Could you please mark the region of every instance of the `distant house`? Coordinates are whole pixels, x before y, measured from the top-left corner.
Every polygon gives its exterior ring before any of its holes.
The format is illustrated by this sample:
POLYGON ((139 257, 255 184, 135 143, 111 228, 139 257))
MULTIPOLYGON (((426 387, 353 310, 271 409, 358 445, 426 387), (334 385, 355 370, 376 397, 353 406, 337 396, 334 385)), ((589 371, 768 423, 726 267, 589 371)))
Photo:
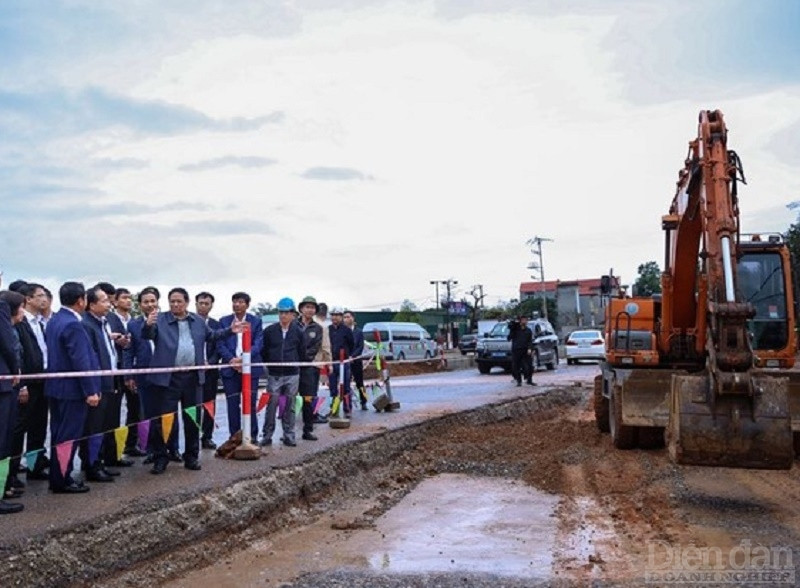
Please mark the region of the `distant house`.
MULTIPOLYGON (((524 282, 520 284, 520 301, 532 298, 539 298, 543 295, 547 298, 555 301, 559 319, 559 335, 564 336, 579 328, 601 327, 604 322, 604 313, 605 301, 608 296, 601 295, 601 278, 572 280, 556 280, 540 282, 524 282)), ((619 276, 614 276, 610 283, 611 290, 610 295, 615 296, 619 293, 620 281, 619 276)))

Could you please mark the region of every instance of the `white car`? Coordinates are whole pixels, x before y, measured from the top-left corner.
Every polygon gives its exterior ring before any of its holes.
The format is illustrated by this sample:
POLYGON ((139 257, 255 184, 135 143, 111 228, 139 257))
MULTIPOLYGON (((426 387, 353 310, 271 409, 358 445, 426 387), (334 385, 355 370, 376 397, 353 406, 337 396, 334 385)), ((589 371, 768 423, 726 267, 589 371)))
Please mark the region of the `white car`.
POLYGON ((577 364, 579 360, 585 359, 590 360, 605 360, 605 344, 602 332, 598 330, 575 330, 567 338, 565 344, 567 364, 577 364))

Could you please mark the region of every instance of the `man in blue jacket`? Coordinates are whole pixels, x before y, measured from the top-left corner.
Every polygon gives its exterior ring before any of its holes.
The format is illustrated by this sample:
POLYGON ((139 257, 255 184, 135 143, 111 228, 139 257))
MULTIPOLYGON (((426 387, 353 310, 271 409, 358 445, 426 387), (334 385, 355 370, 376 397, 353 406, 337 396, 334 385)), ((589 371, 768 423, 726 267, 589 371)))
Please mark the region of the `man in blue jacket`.
MULTIPOLYGON (((217 349, 221 364, 232 366, 220 369, 226 398, 229 433, 232 436, 241 429, 241 409, 242 385, 241 371, 242 337, 240 333, 217 340, 217 349)), ((232 304, 233 314, 222 317, 219 322, 222 328, 227 328, 236 321, 245 321, 250 325, 251 335, 251 361, 258 363, 262 346, 262 323, 261 318, 247 312, 251 299, 246 292, 237 292, 232 295, 232 304)), ((263 367, 251 367, 251 387, 250 404, 251 424, 250 439, 255 443, 258 435, 258 422, 256 410, 259 379, 263 373, 263 367)))
MULTIPOLYGON (((219 321, 209 316, 215 301, 213 294, 204 291, 195 296, 195 303, 198 316, 203 319, 212 330, 223 328, 219 321)), ((214 367, 205 372, 205 380, 202 395, 203 406, 210 402, 215 408, 219 379, 219 368, 214 367)), ((213 440, 214 422, 213 414, 215 414, 215 410, 210 414, 204 407, 202 411, 201 444, 202 449, 216 449, 216 444, 213 440)), ((210 366, 216 366, 221 362, 216 342, 208 342, 206 346, 206 364, 210 366)))
MULTIPOLYGON (((168 294, 170 310, 166 312, 152 311, 147 317, 143 331, 143 337, 154 341, 154 349, 150 368, 172 367, 183 368, 201 367, 205 365, 205 343, 245 330, 247 324, 236 321, 228 328, 213 331, 197 314, 188 312, 189 294, 184 288, 175 287, 168 294)), ((201 368, 149 374, 147 380, 153 387, 154 404, 158 415, 176 414, 180 403, 182 409, 191 408, 202 410, 201 389, 204 382, 204 372, 201 368)), ((195 471, 200 470, 199 455, 199 416, 193 419, 182 410, 185 442, 184 468, 195 471)), ((151 474, 162 474, 166 469, 169 459, 162 433, 162 419, 156 418, 151 422, 154 462, 151 474)))
MULTIPOLYGON (((71 476, 72 467, 78 439, 82 436, 89 407, 96 407, 100 401, 100 376, 48 378, 45 383, 45 393, 49 400, 51 445, 50 490, 56 493, 78 494, 86 492, 90 489, 82 483, 77 483, 71 476), (58 446, 68 442, 72 445, 68 452, 64 451, 58 452, 58 446)), ((86 293, 83 284, 78 282, 65 282, 59 289, 61 309, 51 317, 47 324, 45 335, 48 353, 48 373, 89 371, 96 369, 91 343, 82 323, 82 314, 86 308, 86 293)))

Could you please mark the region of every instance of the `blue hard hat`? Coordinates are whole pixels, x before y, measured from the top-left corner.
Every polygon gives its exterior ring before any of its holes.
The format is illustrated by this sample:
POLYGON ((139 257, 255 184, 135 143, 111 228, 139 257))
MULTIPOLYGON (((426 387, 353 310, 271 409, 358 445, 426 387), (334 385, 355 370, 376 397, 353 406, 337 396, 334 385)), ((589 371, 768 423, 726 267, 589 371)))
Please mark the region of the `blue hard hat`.
POLYGON ((294 303, 292 299, 287 297, 284 297, 278 301, 277 306, 277 310, 280 312, 295 312, 295 307, 294 303))

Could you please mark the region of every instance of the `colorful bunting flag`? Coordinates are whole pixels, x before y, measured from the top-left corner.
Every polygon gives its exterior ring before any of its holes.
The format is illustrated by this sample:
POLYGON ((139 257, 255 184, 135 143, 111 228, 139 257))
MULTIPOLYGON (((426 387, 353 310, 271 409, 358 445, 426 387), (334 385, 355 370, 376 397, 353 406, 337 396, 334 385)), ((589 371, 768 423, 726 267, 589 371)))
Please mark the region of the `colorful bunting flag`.
POLYGON ((334 416, 338 416, 338 412, 340 403, 340 399, 338 396, 334 398, 331 410, 331 415, 334 416))
POLYGON ((299 395, 297 395, 295 400, 295 404, 294 411, 297 416, 301 413, 303 407, 304 401, 303 397, 299 395))
POLYGON ((257 413, 263 410, 268 404, 271 396, 269 392, 265 391, 260 395, 258 402, 256 410, 257 413))
POLYGON ((129 430, 127 426, 122 426, 114 429, 114 436, 116 443, 116 457, 117 461, 121 460, 126 443, 129 430))
POLYGON ((73 441, 69 440, 56 445, 56 456, 62 477, 65 478, 67 474, 67 470, 70 464, 73 446, 73 441))
POLYGON ((147 451, 149 440, 150 421, 149 419, 141 421, 137 424, 137 430, 138 434, 139 446, 142 450, 147 451))
POLYGON ((168 443, 168 442, 175 416, 175 413, 169 413, 161 416, 162 428, 161 432, 164 443, 168 443))
POLYGON ((277 418, 281 419, 283 414, 286 409, 286 402, 287 400, 285 395, 282 394, 279 396, 278 403, 277 418))
POLYGON ((199 416, 199 412, 198 407, 193 406, 189 407, 183 409, 184 411, 199 429, 199 422, 198 420, 199 416))
POLYGON ((205 402, 204 401, 203 405, 210 418, 213 419, 215 418, 215 400, 210 400, 205 402))
POLYGON ((380 373, 381 369, 381 361, 379 349, 375 356, 375 362, 376 368, 380 373))
POLYGON ((324 404, 325 402, 325 398, 323 397, 317 397, 316 400, 314 407, 313 414, 317 414, 324 404))
POLYGON ((25 455, 26 466, 28 467, 29 471, 33 471, 35 469, 35 465, 38 458, 37 457, 38 453, 46 451, 43 448, 27 452, 25 455))
POLYGON ((10 458, 6 457, 0 461, 0 487, 5 488, 6 481, 9 473, 10 458))
POLYGON ((103 438, 103 433, 99 433, 89 437, 88 442, 88 460, 89 464, 93 464, 97 462, 99 458, 99 454, 103 438))

